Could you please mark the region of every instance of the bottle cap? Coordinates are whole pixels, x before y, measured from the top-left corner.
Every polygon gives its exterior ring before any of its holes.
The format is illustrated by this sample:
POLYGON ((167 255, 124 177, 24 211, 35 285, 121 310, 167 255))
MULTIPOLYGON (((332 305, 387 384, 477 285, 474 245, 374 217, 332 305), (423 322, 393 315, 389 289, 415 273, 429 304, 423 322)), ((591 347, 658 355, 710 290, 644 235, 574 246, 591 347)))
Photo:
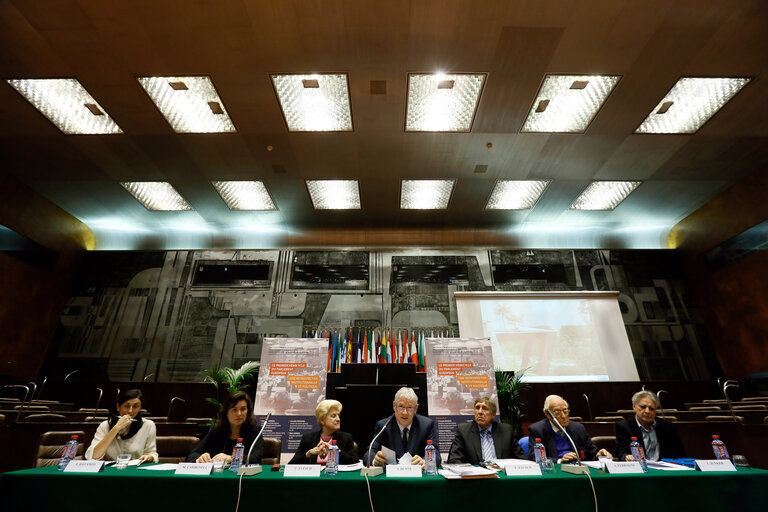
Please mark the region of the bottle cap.
POLYGON ((243 438, 237 438, 237 442, 240 443, 243 441, 243 438))
POLYGON ((712 438, 715 439, 719 439, 719 435, 712 435, 712 438))
POLYGON ((337 443, 337 441, 335 440, 331 440, 331 444, 334 445, 338 444, 337 443))
POLYGON ((637 438, 638 437, 631 437, 631 440, 635 440, 636 442, 637 438))
POLYGON ((71 438, 72 440, 76 440, 78 439, 78 435, 72 435, 71 438))
POLYGON ((535 442, 541 442, 541 439, 539 438, 535 438, 535 442))
POLYGON ((432 440, 427 440, 427 444, 432 444, 432 440))

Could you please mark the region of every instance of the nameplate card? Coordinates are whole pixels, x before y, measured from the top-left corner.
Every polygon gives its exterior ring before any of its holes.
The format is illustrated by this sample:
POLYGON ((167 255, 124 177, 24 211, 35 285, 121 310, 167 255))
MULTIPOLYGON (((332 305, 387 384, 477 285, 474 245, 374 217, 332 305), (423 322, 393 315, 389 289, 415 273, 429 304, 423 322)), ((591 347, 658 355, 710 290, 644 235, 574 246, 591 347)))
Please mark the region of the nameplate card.
POLYGON ((735 471, 737 470, 730 460, 724 459, 722 460, 695 460, 695 468, 703 472, 735 471))
POLYGON ((613 474, 643 474, 644 472, 638 461, 622 462, 608 461, 605 466, 608 473, 613 474))
POLYGON ((541 468, 537 464, 521 463, 508 463, 503 466, 506 476, 521 476, 542 475, 541 468))
POLYGON ((104 471, 104 461, 100 460, 71 460, 64 470, 64 472, 81 473, 94 473, 104 471))
POLYGON ((317 464, 289 464, 285 466, 284 475, 286 477, 319 477, 321 472, 321 465, 317 464))
POLYGON ((422 469, 420 465, 386 465, 386 476, 389 477, 414 478, 422 478, 422 469))
POLYGON ((182 462, 177 464, 176 470, 174 474, 179 475, 208 475, 212 473, 213 463, 190 463, 182 462))

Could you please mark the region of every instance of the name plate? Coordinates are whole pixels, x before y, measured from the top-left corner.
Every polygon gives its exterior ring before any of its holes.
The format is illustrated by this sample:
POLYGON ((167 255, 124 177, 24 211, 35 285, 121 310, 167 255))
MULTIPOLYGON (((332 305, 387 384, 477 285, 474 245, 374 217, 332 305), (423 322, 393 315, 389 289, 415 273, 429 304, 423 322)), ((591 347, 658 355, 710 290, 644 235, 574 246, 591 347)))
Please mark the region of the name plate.
POLYGON ((104 461, 98 460, 71 460, 64 470, 64 472, 81 473, 94 473, 104 471, 104 461))
POLYGON ((422 469, 420 465, 386 465, 386 476, 389 477, 414 478, 422 478, 422 469))
POLYGON ((321 472, 321 466, 318 464, 289 464, 285 466, 284 475, 286 477, 319 477, 321 472))
POLYGON ((724 460, 695 460, 695 465, 696 469, 704 472, 723 471, 736 471, 735 467, 730 460, 722 459, 724 460))
POLYGON ((179 475, 208 475, 212 473, 213 463, 192 463, 182 462, 177 464, 176 470, 174 474, 179 475))
POLYGON ((608 473, 613 474, 643 474, 644 472, 638 461, 624 462, 620 462, 608 461, 605 466, 608 473))
POLYGON ((537 475, 542 475, 541 468, 537 464, 515 463, 509 463, 504 465, 504 470, 506 475, 509 476, 537 475))

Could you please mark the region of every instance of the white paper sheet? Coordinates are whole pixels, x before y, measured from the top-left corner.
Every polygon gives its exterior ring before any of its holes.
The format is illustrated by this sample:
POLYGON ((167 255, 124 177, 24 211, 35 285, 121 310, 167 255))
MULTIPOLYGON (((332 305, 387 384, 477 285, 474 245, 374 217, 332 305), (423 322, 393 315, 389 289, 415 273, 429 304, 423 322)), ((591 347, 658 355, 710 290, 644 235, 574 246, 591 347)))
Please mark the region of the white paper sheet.
POLYGON ((143 465, 138 468, 140 470, 145 470, 168 471, 175 471, 177 468, 177 464, 173 463, 163 463, 159 464, 149 465, 145 466, 143 465))

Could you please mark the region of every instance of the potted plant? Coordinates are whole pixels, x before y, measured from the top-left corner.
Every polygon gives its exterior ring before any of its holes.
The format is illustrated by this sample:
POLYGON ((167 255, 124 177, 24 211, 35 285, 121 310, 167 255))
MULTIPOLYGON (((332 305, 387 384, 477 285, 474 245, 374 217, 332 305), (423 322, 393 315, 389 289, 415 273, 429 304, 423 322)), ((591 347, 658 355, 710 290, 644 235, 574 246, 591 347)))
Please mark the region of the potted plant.
POLYGON ((220 366, 219 363, 213 363, 210 369, 202 371, 199 375, 203 377, 203 382, 208 382, 214 385, 216 389, 216 398, 209 397, 205 400, 215 406, 217 410, 221 408, 222 403, 226 396, 244 388, 253 378, 254 374, 258 372, 260 365, 260 361, 250 361, 243 364, 240 368, 236 369, 224 366, 220 366))
POLYGON ((522 393, 530 388, 531 385, 522 380, 531 368, 526 368, 515 372, 496 369, 495 374, 499 404, 499 410, 502 422, 512 424, 515 436, 519 438, 522 434, 522 424, 523 414, 522 410, 524 403, 522 393))

